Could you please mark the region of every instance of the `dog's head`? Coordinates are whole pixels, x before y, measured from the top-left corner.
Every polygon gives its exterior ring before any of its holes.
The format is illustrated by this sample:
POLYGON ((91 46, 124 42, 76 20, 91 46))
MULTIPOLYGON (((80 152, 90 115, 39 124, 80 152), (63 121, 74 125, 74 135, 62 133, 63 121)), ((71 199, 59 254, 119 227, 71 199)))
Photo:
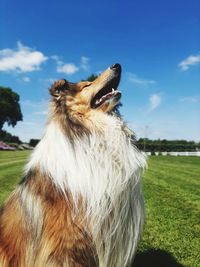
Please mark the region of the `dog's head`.
POLYGON ((83 81, 78 83, 70 83, 64 79, 56 81, 50 89, 49 91, 53 98, 53 102, 56 109, 63 111, 71 117, 84 116, 92 111, 103 112, 110 113, 118 103, 122 94, 117 90, 121 75, 121 66, 118 64, 114 64, 105 71, 92 82, 87 81, 83 81))

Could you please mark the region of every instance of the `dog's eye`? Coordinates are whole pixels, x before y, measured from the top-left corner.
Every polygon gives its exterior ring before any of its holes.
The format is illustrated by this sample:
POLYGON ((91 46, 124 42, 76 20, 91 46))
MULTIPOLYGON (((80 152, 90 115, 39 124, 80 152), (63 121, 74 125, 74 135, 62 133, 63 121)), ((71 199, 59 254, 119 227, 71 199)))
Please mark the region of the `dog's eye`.
POLYGON ((59 88, 55 90, 56 95, 57 94, 61 94, 60 93, 65 91, 67 89, 65 88, 59 88))
POLYGON ((85 88, 91 85, 91 83, 89 83, 83 86, 85 87, 82 88, 85 88))

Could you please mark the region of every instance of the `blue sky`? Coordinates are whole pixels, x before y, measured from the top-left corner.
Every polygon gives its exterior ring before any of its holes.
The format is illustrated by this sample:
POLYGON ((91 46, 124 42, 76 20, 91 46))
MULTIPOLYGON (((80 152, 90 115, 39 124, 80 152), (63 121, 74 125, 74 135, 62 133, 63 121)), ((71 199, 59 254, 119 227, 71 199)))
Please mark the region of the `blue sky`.
POLYGON ((200 141, 200 11, 200 4, 199 0, 150 1, 146 0, 84 1, 66 1, 62 0, 52 1, 27 1, 23 0, 15 1, 0 0, 0 84, 11 88, 20 94, 21 106, 24 117, 23 122, 19 122, 15 128, 4 126, 5 129, 20 137, 23 141, 27 141, 31 138, 40 138, 45 125, 49 96, 47 90, 55 79, 64 78, 70 81, 75 82, 87 77, 92 73, 99 73, 116 61, 122 65, 123 70, 120 88, 123 94, 121 112, 128 123, 136 133, 137 137, 176 139, 183 139, 200 141))

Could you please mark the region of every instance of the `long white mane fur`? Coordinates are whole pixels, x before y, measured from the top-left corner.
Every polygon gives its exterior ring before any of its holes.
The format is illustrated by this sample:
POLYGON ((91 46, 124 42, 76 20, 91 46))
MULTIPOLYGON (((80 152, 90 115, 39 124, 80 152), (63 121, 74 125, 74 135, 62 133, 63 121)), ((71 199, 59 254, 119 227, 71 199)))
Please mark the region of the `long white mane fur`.
POLYGON ((98 116, 98 126, 95 121, 91 122, 91 134, 75 138, 73 144, 64 133, 59 125, 56 121, 50 121, 46 128, 45 134, 33 153, 29 162, 26 167, 26 172, 35 167, 39 166, 42 171, 50 176, 57 188, 65 194, 68 189, 72 194, 75 207, 80 195, 85 202, 86 208, 86 216, 90 222, 89 230, 96 246, 100 267, 120 267, 131 266, 131 261, 134 255, 141 232, 144 218, 144 211, 143 200, 140 189, 140 181, 141 173, 146 164, 146 158, 131 142, 130 134, 128 130, 123 130, 124 126, 123 122, 118 118, 103 113, 98 116))

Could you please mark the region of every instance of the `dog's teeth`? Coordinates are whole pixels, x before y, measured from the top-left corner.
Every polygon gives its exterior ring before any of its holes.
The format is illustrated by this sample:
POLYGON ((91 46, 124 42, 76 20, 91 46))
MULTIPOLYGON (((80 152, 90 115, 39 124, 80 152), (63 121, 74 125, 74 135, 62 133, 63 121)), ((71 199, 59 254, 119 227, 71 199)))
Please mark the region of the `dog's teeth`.
POLYGON ((97 99, 95 103, 97 105, 98 105, 104 100, 101 98, 99 99, 97 99))
POLYGON ((112 93, 115 91, 113 87, 112 89, 112 93))

